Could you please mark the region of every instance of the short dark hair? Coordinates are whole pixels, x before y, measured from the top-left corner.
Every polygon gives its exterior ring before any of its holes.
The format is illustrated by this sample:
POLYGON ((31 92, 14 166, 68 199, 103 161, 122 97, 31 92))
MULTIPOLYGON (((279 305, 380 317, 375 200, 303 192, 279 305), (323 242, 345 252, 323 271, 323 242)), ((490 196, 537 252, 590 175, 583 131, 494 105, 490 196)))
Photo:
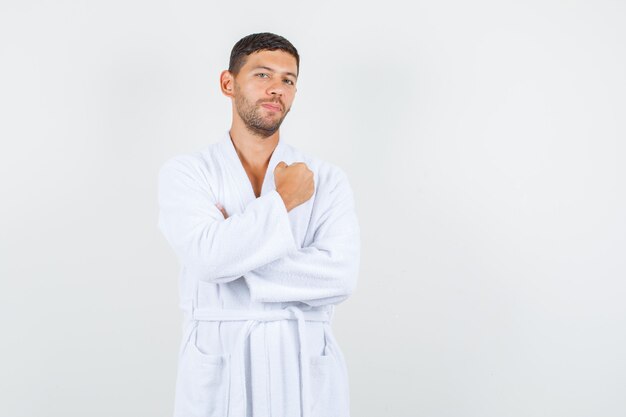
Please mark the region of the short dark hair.
POLYGON ((288 40, 281 36, 267 32, 250 34, 239 40, 233 47, 230 56, 229 68, 228 69, 230 73, 236 76, 244 65, 249 55, 255 52, 266 50, 272 51, 275 50, 281 50, 290 54, 295 57, 297 65, 297 73, 299 73, 299 55, 296 49, 288 40))

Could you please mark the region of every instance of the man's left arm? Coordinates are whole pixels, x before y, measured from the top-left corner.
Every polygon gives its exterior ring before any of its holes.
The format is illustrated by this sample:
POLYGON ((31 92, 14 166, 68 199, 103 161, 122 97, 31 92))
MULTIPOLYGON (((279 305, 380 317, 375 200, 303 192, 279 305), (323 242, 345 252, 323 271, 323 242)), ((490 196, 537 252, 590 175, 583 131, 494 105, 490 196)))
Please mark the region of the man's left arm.
POLYGON ((290 252, 279 259, 248 272, 244 276, 250 290, 253 301, 270 302, 283 302, 298 301, 314 306, 329 304, 337 304, 348 298, 356 288, 360 257, 360 230, 355 210, 353 194, 346 175, 342 170, 337 169, 325 191, 316 195, 316 204, 320 204, 313 239, 310 245, 290 252))

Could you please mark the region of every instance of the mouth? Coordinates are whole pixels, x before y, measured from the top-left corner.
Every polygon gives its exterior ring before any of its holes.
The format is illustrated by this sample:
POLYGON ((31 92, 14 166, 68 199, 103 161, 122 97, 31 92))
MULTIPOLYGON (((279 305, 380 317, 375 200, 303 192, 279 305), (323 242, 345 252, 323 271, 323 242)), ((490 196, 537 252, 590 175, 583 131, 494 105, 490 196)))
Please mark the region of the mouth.
POLYGON ((281 111, 281 107, 278 105, 277 104, 263 103, 261 106, 270 110, 275 111, 281 111))

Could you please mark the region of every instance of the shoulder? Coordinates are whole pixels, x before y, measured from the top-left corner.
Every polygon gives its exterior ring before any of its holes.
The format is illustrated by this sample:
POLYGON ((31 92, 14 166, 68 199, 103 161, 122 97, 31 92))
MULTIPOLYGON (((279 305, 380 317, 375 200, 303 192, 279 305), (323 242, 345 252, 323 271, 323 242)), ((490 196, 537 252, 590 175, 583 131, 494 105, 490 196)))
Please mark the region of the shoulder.
POLYGON ((304 162, 314 174, 316 188, 316 192, 322 195, 346 194, 351 195, 352 193, 351 185, 345 170, 336 164, 318 157, 303 152, 290 145, 286 145, 289 163, 298 162, 304 162))
POLYGON ((286 143, 285 147, 288 155, 289 163, 298 162, 304 162, 314 173, 316 177, 320 182, 329 183, 340 181, 347 181, 347 176, 345 171, 337 165, 331 162, 310 154, 305 153, 294 147, 286 143))
POLYGON ((202 180, 207 180, 216 166, 217 150, 216 144, 210 144, 198 150, 189 152, 179 153, 169 157, 159 166, 159 177, 169 176, 173 175, 178 176, 185 176, 191 179, 202 180))

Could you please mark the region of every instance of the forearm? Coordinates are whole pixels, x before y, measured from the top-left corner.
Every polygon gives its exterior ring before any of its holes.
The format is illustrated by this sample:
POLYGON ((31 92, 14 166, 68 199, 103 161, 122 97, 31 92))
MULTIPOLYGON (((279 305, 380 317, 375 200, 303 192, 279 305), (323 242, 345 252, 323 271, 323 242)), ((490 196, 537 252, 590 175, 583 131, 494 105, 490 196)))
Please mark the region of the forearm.
POLYGON ((174 250, 182 264, 201 280, 216 283, 228 282, 241 277, 244 273, 272 262, 297 249, 285 205, 277 191, 272 191, 253 201, 242 212, 225 218, 215 204, 213 193, 184 172, 183 167, 175 161, 165 165, 160 173, 159 188, 159 221, 158 226, 174 250))
POLYGON ((280 302, 299 301, 314 306, 326 304, 336 304, 348 298, 356 288, 360 257, 359 253, 358 236, 354 236, 352 244, 327 250, 311 247, 300 249, 266 265, 250 271, 244 275, 254 301, 269 302, 280 302))

